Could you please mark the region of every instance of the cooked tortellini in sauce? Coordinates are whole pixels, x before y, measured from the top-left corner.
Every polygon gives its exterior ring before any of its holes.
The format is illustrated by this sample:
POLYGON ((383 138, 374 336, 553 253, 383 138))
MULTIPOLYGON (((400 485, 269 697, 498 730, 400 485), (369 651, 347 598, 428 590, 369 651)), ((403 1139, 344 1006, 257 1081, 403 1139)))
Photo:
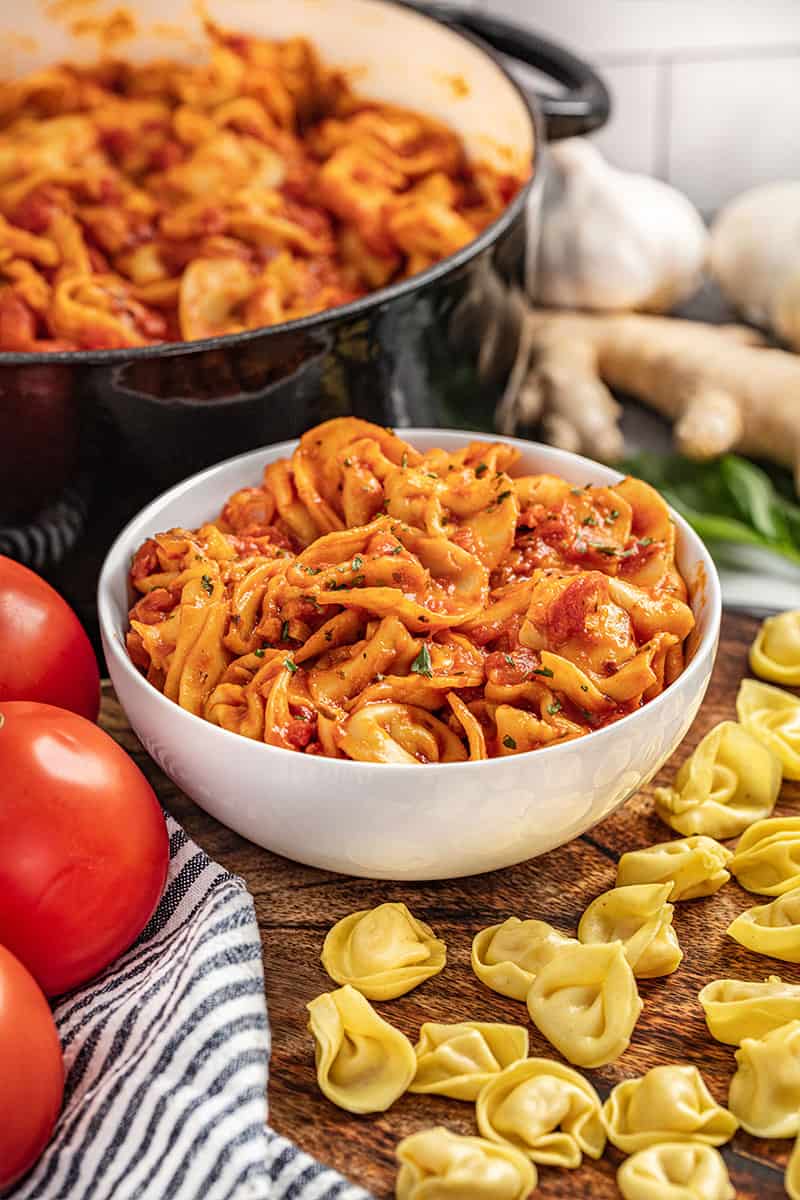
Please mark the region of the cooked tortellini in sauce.
POLYGON ((534 919, 522 920, 511 916, 504 922, 480 931, 473 940, 471 958, 473 970, 480 980, 495 991, 516 1000, 524 1001, 537 973, 559 947, 576 943, 545 922, 534 919))
POLYGON ((696 1067, 687 1064, 655 1066, 642 1077, 623 1081, 613 1088, 602 1109, 603 1120, 609 1140, 618 1148, 627 1154, 664 1142, 695 1141, 717 1146, 729 1140, 737 1128, 737 1119, 713 1099, 696 1067))
POLYGON ((767 618, 761 625, 748 655, 752 671, 761 678, 784 686, 800 686, 800 610, 792 610, 767 618))
POLYGON ((538 972, 528 993, 527 1004, 532 1021, 543 1035, 568 1061, 578 1066, 592 1068, 612 1062, 627 1048, 642 1007, 635 980, 621 941, 588 945, 576 943, 563 946, 538 972))
POLYGON ((671 787, 657 787, 654 794, 656 811, 663 821, 682 834, 705 834, 715 838, 729 838, 739 834, 754 822, 769 815, 773 809, 779 792, 781 776, 780 764, 775 755, 750 731, 733 721, 725 721, 716 726, 703 738, 689 758, 681 766, 671 787))
POLYGON ((672 903, 706 896, 716 893, 730 878, 730 872, 726 869, 733 853, 710 836, 699 834, 623 853, 618 865, 616 882, 618 887, 636 884, 671 883, 672 888, 668 898, 672 903))
POLYGON ((716 1149, 702 1143, 680 1142, 666 1142, 638 1151, 623 1162, 617 1173, 617 1185, 624 1200, 734 1200, 735 1192, 722 1156, 716 1149))
POLYGON ((468 1101, 476 1100, 482 1087, 505 1068, 527 1057, 529 1041, 528 1032, 523 1026, 500 1023, 465 1022, 451 1024, 423 1023, 416 1048, 417 1072, 408 1091, 441 1095, 468 1101))
POLYGON ((789 962, 800 962, 800 886, 767 904, 755 906, 739 914, 727 929, 728 934, 742 945, 754 952, 789 962))
POLYGON ((322 963, 328 974, 340 984, 350 984, 371 1000, 388 1000, 398 997, 441 971, 446 964, 446 947, 429 926, 418 920, 403 903, 384 903, 373 909, 355 912, 336 923, 326 936, 322 954, 322 963))
POLYGON ((800 985, 782 981, 778 976, 772 975, 761 981, 747 981, 731 979, 716 979, 704 986, 698 994, 698 999, 704 1011, 708 1028, 713 1037, 721 1042, 738 1046, 744 1038, 760 1038, 781 1025, 800 1018, 800 985))
POLYGON ((499 1144, 477 1137, 460 1136, 442 1127, 436 1127, 412 1134, 397 1145, 396 1152, 400 1167, 396 1183, 396 1200, 526 1200, 537 1184, 537 1173, 533 1163, 523 1154, 508 1144, 499 1144))
POLYGON ((579 1167, 584 1153, 598 1159, 605 1148, 606 1136, 602 1123, 600 1099, 591 1084, 576 1071, 558 1062, 544 1058, 528 1058, 508 1068, 488 1082, 479 1095, 476 1108, 478 1126, 484 1137, 503 1143, 510 1143, 538 1163, 571 1168, 579 1167))
POLYGON ((800 817, 779 817, 762 820, 751 826, 738 841, 730 867, 738 882, 745 889, 755 893, 774 896, 779 896, 800 886, 800 817))
POLYGON ((790 780, 800 780, 800 698, 780 688, 745 678, 740 685, 737 701, 737 714, 743 725, 778 757, 782 766, 783 777, 790 780))
POLYGON ((583 944, 622 941, 626 957, 635 975, 642 978, 650 978, 671 973, 676 970, 683 956, 672 924, 673 906, 666 901, 673 887, 670 883, 632 885, 617 887, 597 897, 587 908, 581 918, 578 928, 578 938, 583 944))
POLYGON ((800 1137, 798 1137, 793 1146, 787 1165, 785 1173, 784 1182, 785 1189, 791 1200, 800 1200, 800 1137))
POLYGON ((729 1108, 745 1130, 755 1136, 767 1138, 792 1137, 800 1131, 800 1020, 794 1020, 773 1030, 762 1038, 745 1038, 736 1053, 737 1070, 730 1083, 729 1108))
POLYGON ((360 992, 348 985, 332 992, 322 994, 308 1004, 310 1033, 314 1036, 318 1086, 325 1096, 335 1104, 352 1113, 383 1112, 406 1091, 415 1074, 417 1062, 412 1045, 402 1033, 380 1017, 360 992))

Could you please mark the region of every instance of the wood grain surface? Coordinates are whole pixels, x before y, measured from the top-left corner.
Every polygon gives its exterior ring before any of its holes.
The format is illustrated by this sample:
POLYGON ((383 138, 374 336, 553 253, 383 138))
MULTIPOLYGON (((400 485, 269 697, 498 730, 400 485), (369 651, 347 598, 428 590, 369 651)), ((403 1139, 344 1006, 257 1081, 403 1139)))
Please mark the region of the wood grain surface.
MULTIPOLYGON (((415 884, 359 880, 301 866, 251 845, 199 810, 167 780, 139 746, 109 688, 101 721, 141 763, 167 808, 210 855, 245 879, 254 897, 262 934, 273 1047, 269 1093, 271 1125, 384 1200, 394 1195, 394 1148, 401 1136, 437 1123, 463 1133, 476 1133, 473 1105, 438 1097, 405 1095, 384 1115, 357 1118, 335 1108, 317 1090, 304 1004, 333 986, 318 961, 326 930, 343 915, 387 901, 403 901, 448 943, 448 965, 443 973, 400 999, 378 1006, 381 1013, 415 1041, 422 1021, 495 1020, 529 1024, 525 1006, 486 990, 470 972, 470 943, 477 930, 513 915, 543 918, 570 935, 589 900, 614 884, 617 859, 625 850, 667 840, 673 834, 654 815, 648 788, 585 836, 538 859, 507 870, 462 880, 415 884)), ((726 927, 737 913, 759 901, 731 881, 715 896, 676 905, 675 926, 685 958, 673 976, 638 982, 645 1006, 628 1051, 612 1065, 586 1073, 604 1098, 614 1084, 660 1063, 689 1062, 698 1066, 716 1099, 724 1104, 734 1064, 733 1048, 716 1043, 708 1034, 696 994, 705 982, 718 977, 761 979, 771 972, 800 984, 800 968, 750 953, 725 936, 726 927)), ((666 783, 703 734, 719 720, 735 717, 735 696, 740 678, 747 673, 746 650, 757 626, 749 617, 726 615, 715 674, 703 708, 683 745, 655 782, 666 783)), ((740 1199, 771 1200, 784 1195, 783 1172, 792 1142, 759 1140, 740 1132, 722 1149, 740 1199)), ((599 1163, 587 1162, 576 1172, 540 1167, 538 1197, 604 1200, 618 1195, 614 1174, 623 1157, 611 1147, 599 1163)), ((776 815, 798 810, 800 784, 784 784, 776 815)), ((559 1057, 531 1025, 531 1054, 559 1057)), ((425 805, 424 768, 420 770, 419 808, 425 805)))

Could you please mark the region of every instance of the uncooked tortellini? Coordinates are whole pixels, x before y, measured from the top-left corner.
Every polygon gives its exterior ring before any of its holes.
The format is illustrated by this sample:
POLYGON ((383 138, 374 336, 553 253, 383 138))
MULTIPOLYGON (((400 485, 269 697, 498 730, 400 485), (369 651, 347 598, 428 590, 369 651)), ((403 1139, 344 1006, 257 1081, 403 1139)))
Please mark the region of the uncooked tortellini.
POLYGON ((373 909, 355 912, 337 922, 328 933, 323 946, 322 963, 328 974, 340 984, 350 984, 371 1000, 389 1000, 402 995, 443 969, 446 962, 446 947, 429 926, 415 918, 403 903, 384 903, 373 909))
POLYGON ((314 1035, 318 1085, 325 1096, 339 1107, 354 1113, 383 1112, 406 1091, 416 1071, 416 1058, 412 1045, 404 1035, 380 1017, 361 993, 348 985, 329 993, 322 994, 308 1004, 310 1032, 314 1035))
POLYGON ((800 985, 786 982, 773 975, 762 981, 746 981, 731 979, 716 979, 704 986, 698 994, 699 1001, 704 1010, 707 1026, 713 1037, 723 1043, 738 1045, 745 1038, 760 1038, 772 1030, 792 1020, 800 1019, 800 985))
POLYGON ((527 996, 527 1005, 532 1020, 542 1034, 570 1063, 587 1068, 597 1067, 615 1061, 629 1045, 632 1032, 642 1007, 634 976, 626 957, 622 942, 588 945, 572 943, 564 947, 539 970, 527 996))
POLYGON ((706 834, 716 838, 729 838, 737 835, 754 822, 769 815, 773 810, 780 786, 781 773, 779 761, 754 735, 735 722, 725 721, 713 728, 701 741, 689 758, 683 762, 671 787, 657 787, 654 794, 656 811, 661 819, 681 834, 706 834))
POLYGON ((584 943, 597 943, 622 941, 627 959, 635 975, 641 978, 651 978, 675 971, 683 957, 672 924, 673 906, 666 901, 673 886, 669 883, 633 885, 618 887, 602 894, 591 903, 582 915, 578 928, 578 939, 584 943))
POLYGON ((761 678, 786 686, 800 686, 800 610, 792 610, 766 619, 762 624, 750 649, 749 658, 752 671, 761 678))
POLYGON ((484 1136, 494 1141, 510 1143, 538 1163, 573 1168, 580 1166, 584 1152, 594 1159, 602 1155, 606 1139, 601 1117, 600 1099, 591 1084, 576 1071, 555 1061, 544 1058, 529 1058, 510 1067, 489 1081, 479 1095, 476 1108, 478 1127, 484 1136))
POLYGON ((755 893, 776 896, 781 895, 800 886, 800 817, 777 817, 760 821, 750 827, 738 841, 729 867, 743 888, 755 893))
POLYGON ((473 970, 480 980, 495 991, 513 999, 524 1001, 538 971, 559 947, 574 943, 574 939, 568 938, 543 921, 533 919, 523 920, 511 916, 504 923, 481 930, 473 940, 471 958, 473 970))
POLYGON ((737 712, 739 719, 745 727, 777 756, 781 763, 784 778, 791 780, 800 780, 800 698, 780 688, 745 678, 740 685, 737 701, 737 712))
POLYGON ((726 867, 732 856, 732 852, 712 838, 701 834, 658 844, 623 854, 619 861, 616 880, 617 886, 652 883, 672 883, 670 902, 675 902, 707 896, 717 892, 731 877, 726 867))
POLYGON ((785 1189, 791 1200, 800 1200, 800 1137, 798 1137, 793 1147, 787 1164, 784 1181, 785 1189))
POLYGON ((739 914, 727 929, 728 934, 738 942, 754 952, 793 963, 800 962, 800 887, 778 897, 770 903, 753 907, 739 914))
POLYGON ((664 1142, 637 1152, 623 1162, 617 1173, 618 1188, 624 1200, 734 1200, 735 1194, 722 1156, 716 1149, 703 1143, 681 1142, 664 1142))
POLYGON ((526 1200, 537 1184, 536 1168, 528 1158, 510 1145, 498 1144, 476 1137, 460 1136, 441 1126, 412 1134, 397 1145, 396 1154, 400 1164, 396 1185, 396 1200, 475 1200, 526 1200))
POLYGON ((603 1120, 610 1141, 626 1154, 663 1142, 695 1141, 717 1146, 731 1139, 738 1123, 734 1116, 715 1102, 696 1067, 687 1064, 655 1066, 640 1078, 626 1080, 614 1087, 603 1107, 603 1120))
POLYGON ((779 1138, 795 1136, 800 1129, 800 1020, 794 1020, 772 1031, 760 1039, 745 1038, 736 1053, 737 1070, 730 1083, 729 1107, 746 1131, 758 1137, 779 1138))
POLYGON ((465 1022, 454 1024, 424 1023, 420 1031, 420 1039, 415 1048, 418 1070, 408 1091, 441 1095, 461 1100, 474 1101, 484 1084, 510 1065, 526 1057, 529 1043, 528 1031, 521 1026, 497 1023, 465 1022))

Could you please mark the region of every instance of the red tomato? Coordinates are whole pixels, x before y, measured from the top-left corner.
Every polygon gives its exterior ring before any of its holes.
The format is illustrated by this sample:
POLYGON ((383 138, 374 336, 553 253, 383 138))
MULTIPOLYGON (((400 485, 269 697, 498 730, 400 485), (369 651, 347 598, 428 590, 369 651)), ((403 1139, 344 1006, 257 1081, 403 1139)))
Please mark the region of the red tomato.
POLYGON ((37 983, 21 963, 4 947, 0 946, 0 1189, 7 1187, 24 1174, 37 1159, 48 1142, 62 1103, 64 1073, 60 1042, 49 1006, 37 983))
POLYGON ((165 821, 154 792, 131 758, 97 726, 64 709, 28 702, 0 702, 0 939, 29 969, 47 994, 58 994, 86 981, 109 964, 136 939, 154 911, 165 882, 169 855, 165 821))
POLYGON ((62 598, 38 575, 10 559, 0 555, 0 700, 33 700, 72 710, 93 721, 97 718, 99 706, 99 675, 96 661, 90 642, 75 614, 62 598))

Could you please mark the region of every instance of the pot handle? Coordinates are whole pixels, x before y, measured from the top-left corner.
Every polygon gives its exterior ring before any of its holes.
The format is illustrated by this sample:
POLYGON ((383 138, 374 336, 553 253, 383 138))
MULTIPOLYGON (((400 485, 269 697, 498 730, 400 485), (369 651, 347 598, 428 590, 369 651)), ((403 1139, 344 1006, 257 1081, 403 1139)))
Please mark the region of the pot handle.
POLYGON ((611 99, 606 85, 590 65, 564 48, 515 24, 482 12, 469 10, 457 6, 434 4, 414 4, 442 22, 459 27, 483 40, 496 51, 544 73, 563 85, 567 91, 559 95, 535 92, 536 102, 545 119, 548 139, 553 140, 586 134, 604 125, 611 114, 611 99))

